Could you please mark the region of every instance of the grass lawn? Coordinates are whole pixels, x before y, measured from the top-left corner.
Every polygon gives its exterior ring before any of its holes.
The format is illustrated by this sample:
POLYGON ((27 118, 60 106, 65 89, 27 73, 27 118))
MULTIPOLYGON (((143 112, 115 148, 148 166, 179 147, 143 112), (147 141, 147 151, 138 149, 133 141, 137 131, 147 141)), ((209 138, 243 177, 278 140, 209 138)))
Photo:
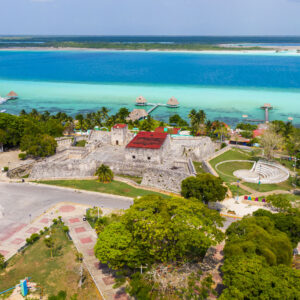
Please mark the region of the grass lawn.
POLYGON ((251 154, 239 149, 234 148, 227 151, 211 160, 210 161, 211 166, 215 169, 215 165, 220 162, 230 160, 251 160, 251 154))
POLYGON ((218 166, 216 171, 217 171, 224 181, 229 182, 237 181, 237 176, 236 178, 233 174, 233 172, 237 170, 244 169, 250 170, 253 166, 253 163, 249 162, 228 162, 218 166))
POLYGON ((236 197, 237 195, 237 191, 239 195, 240 196, 245 195, 249 195, 249 192, 245 190, 240 187, 239 186, 238 190, 236 185, 231 185, 229 184, 228 186, 232 193, 233 197, 236 197))
MULTIPOLYGON (((294 171, 294 166, 295 162, 293 161, 291 161, 284 159, 275 158, 275 160, 287 168, 292 171, 294 171)), ((296 172, 300 172, 300 169, 297 169, 296 167, 296 172)))
POLYGON ((141 184, 142 180, 142 177, 133 176, 129 175, 122 175, 118 174, 117 176, 119 177, 123 177, 124 178, 129 179, 137 183, 137 184, 141 184))
POLYGON ((202 163, 201 162, 197 162, 193 161, 193 163, 195 167, 197 174, 206 173, 205 171, 202 167, 202 163))
POLYGON ((252 163, 248 162, 230 162, 222 164, 218 166, 218 170, 215 169, 216 164, 230 160, 251 160, 253 159, 250 153, 248 153, 242 150, 233 148, 229 150, 215 158, 210 161, 211 166, 212 166, 223 180, 228 183, 234 182, 238 180, 239 179, 234 176, 233 177, 233 172, 240 169, 251 169, 253 165, 252 163))
POLYGON ((38 181, 38 183, 68 187, 78 189, 91 191, 111 194, 129 197, 135 198, 135 197, 148 195, 150 194, 159 195, 163 197, 170 197, 163 194, 142 189, 135 188, 125 183, 117 181, 113 181, 110 183, 101 183, 96 180, 52 180, 50 181, 38 181))
POLYGON ((22 253, 16 255, 8 261, 6 269, 0 271, 0 291, 10 288, 18 283, 26 277, 31 277, 31 281, 35 282, 44 289, 43 293, 48 295, 57 294, 61 289, 67 292, 68 298, 74 294, 78 294, 78 299, 86 299, 88 300, 101 299, 95 286, 88 272, 85 271, 86 280, 81 288, 78 288, 80 264, 76 260, 76 250, 72 242, 69 241, 62 229, 58 225, 53 227, 53 231, 52 236, 55 242, 53 258, 50 257, 50 251, 45 245, 44 240, 45 234, 35 243, 26 248, 22 253))
POLYGON ((294 188, 292 186, 289 179, 286 181, 281 183, 275 184, 263 184, 259 185, 256 183, 252 183, 244 182, 243 184, 257 191, 262 192, 267 192, 277 190, 284 190, 288 191, 294 188))

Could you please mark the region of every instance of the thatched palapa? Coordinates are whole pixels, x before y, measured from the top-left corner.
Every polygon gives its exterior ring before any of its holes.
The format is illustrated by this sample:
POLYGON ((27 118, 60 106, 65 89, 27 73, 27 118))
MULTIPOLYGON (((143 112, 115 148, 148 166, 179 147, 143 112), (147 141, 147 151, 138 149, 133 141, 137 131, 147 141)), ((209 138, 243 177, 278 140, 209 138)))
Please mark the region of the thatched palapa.
POLYGON ((12 91, 6 96, 11 100, 19 98, 18 97, 17 93, 16 93, 13 91, 12 91))
POLYGON ((139 96, 136 100, 136 105, 141 106, 147 105, 147 101, 143 96, 139 96))
POLYGON ((148 115, 148 113, 143 109, 134 109, 129 115, 127 119, 128 120, 134 121, 143 119, 147 117, 148 115))
POLYGON ((178 107, 179 107, 179 103, 177 99, 175 97, 171 97, 167 103, 168 108, 169 107, 175 107, 173 108, 178 107))

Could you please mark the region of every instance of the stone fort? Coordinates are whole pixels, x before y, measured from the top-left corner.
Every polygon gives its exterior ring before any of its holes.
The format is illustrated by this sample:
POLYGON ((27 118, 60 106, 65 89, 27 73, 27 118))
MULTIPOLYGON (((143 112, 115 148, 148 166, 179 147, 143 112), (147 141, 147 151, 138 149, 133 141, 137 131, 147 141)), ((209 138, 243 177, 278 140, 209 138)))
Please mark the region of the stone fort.
POLYGON ((188 177, 196 174, 193 161, 203 161, 215 153, 216 146, 209 137, 195 137, 169 133, 161 129, 154 132, 140 132, 136 133, 129 130, 127 124, 117 124, 109 131, 102 131, 92 130, 89 135, 76 138, 78 140, 85 139, 87 142, 85 147, 79 147, 73 146, 73 142, 71 138, 62 138, 58 139, 58 146, 56 154, 34 165, 29 178, 38 179, 73 178, 81 178, 93 176, 97 168, 102 164, 108 165, 116 175, 128 175, 142 177, 142 181, 141 185, 153 187, 174 192, 180 192, 181 185, 181 181, 188 177))

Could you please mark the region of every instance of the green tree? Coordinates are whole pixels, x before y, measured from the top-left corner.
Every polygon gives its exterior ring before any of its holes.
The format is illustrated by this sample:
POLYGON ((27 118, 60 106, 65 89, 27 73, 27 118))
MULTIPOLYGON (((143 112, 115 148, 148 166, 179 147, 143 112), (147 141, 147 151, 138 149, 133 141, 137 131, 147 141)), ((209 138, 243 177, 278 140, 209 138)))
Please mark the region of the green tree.
POLYGON ((209 202, 213 202, 220 201, 224 200, 227 192, 227 188, 223 184, 222 179, 214 176, 208 173, 199 174, 195 177, 189 177, 182 181, 181 188, 181 195, 187 199, 191 198, 195 198, 202 201, 206 204, 209 202))
POLYGON ((0 152, 3 151, 3 146, 6 142, 6 137, 7 139, 6 135, 6 132, 4 130, 0 129, 0 152))
POLYGON ((300 240, 300 214, 299 210, 295 210, 291 209, 288 213, 271 213, 271 212, 264 209, 259 209, 253 213, 253 216, 259 217, 260 216, 264 216, 269 218, 274 222, 275 228, 287 234, 294 248, 298 246, 297 245, 300 240))
POLYGON ((5 268, 6 263, 5 260, 4 256, 0 253, 0 270, 5 268))
POLYGON ((155 126, 155 122, 151 116, 149 115, 145 120, 141 121, 140 131, 141 130, 146 131, 150 131, 154 130, 155 126))
POLYGON ((172 115, 174 116, 169 117, 169 123, 171 124, 175 124, 177 126, 183 127, 188 126, 188 123, 177 114, 172 115))
POLYGON ((206 118, 206 114, 203 110, 199 110, 198 112, 194 109, 190 111, 189 116, 191 124, 192 131, 191 129, 192 134, 197 135, 202 127, 204 129, 205 126, 204 125, 206 118))
POLYGON ((263 217, 245 217, 240 221, 231 224, 226 231, 227 239, 224 250, 225 258, 244 256, 251 257, 255 255, 259 255, 265 258, 266 262, 270 265, 284 264, 289 266, 292 258, 292 246, 290 240, 286 234, 276 229, 274 225, 274 222, 267 217, 261 216, 263 217))
POLYGON ((277 195, 275 194, 271 195, 269 195, 266 199, 268 203, 269 203, 280 212, 285 212, 291 209, 292 207, 290 201, 287 196, 288 195, 280 194, 277 195))
POLYGON ((102 164, 96 171, 95 176, 99 176, 98 177, 99 182, 111 182, 113 180, 114 176, 114 175, 109 166, 102 164))
POLYGON ((149 267, 152 263, 168 262, 187 259, 198 259, 204 256, 207 250, 211 245, 215 245, 223 239, 223 234, 217 227, 222 225, 222 218, 217 211, 208 209, 205 205, 196 200, 188 200, 181 198, 176 198, 166 199, 159 196, 150 195, 135 200, 133 205, 121 216, 119 220, 110 224, 99 234, 97 243, 95 247, 95 253, 97 258, 104 263, 108 263, 112 268, 117 269, 128 267, 133 269, 148 264, 149 267))
POLYGON ((22 137, 20 146, 20 150, 26 152, 27 155, 32 155, 38 157, 44 157, 52 155, 54 155, 56 151, 57 144, 56 140, 52 137, 48 135, 44 134, 40 135, 26 135, 22 137))
POLYGON ((53 238, 51 236, 47 236, 46 238, 45 236, 44 242, 46 246, 46 247, 50 249, 51 258, 53 258, 53 251, 55 243, 54 242, 53 238))
POLYGON ((75 116, 75 119, 78 121, 80 129, 81 129, 82 131, 84 118, 82 114, 79 114, 75 116))
POLYGON ((227 288, 222 293, 219 299, 223 300, 240 299, 300 299, 300 293, 299 289, 300 283, 300 270, 296 270, 284 265, 275 266, 271 267, 267 265, 263 257, 257 256, 249 257, 243 256, 241 257, 234 257, 230 259, 226 259, 222 268, 224 276, 223 281, 227 288))

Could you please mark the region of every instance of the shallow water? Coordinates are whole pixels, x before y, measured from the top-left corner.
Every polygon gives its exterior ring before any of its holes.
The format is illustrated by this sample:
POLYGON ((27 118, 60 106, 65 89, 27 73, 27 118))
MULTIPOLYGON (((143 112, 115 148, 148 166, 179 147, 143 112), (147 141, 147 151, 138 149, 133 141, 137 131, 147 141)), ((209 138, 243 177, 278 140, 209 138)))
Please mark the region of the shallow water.
POLYGON ((175 111, 185 117, 192 108, 203 109, 207 112, 209 118, 222 120, 232 124, 240 121, 243 114, 247 114, 250 118, 263 119, 263 112, 259 107, 265 103, 271 103, 275 108, 270 114, 270 118, 286 120, 289 116, 294 117, 294 124, 300 124, 300 55, 294 53, 282 54, 269 53, 263 54, 231 54, 140 52, 94 51, 0 51, 0 95, 5 96, 11 89, 19 94, 20 98, 1 105, 1 109, 7 109, 7 112, 18 114, 21 109, 31 110, 33 107, 40 111, 47 110, 51 112, 64 111, 73 115, 79 112, 89 112, 105 106, 115 112, 121 107, 126 106, 130 109, 134 107, 134 101, 137 96, 142 95, 150 102, 165 103, 171 96, 175 96, 179 101, 181 106, 177 109, 160 107, 152 114, 159 119, 167 120, 175 111))

